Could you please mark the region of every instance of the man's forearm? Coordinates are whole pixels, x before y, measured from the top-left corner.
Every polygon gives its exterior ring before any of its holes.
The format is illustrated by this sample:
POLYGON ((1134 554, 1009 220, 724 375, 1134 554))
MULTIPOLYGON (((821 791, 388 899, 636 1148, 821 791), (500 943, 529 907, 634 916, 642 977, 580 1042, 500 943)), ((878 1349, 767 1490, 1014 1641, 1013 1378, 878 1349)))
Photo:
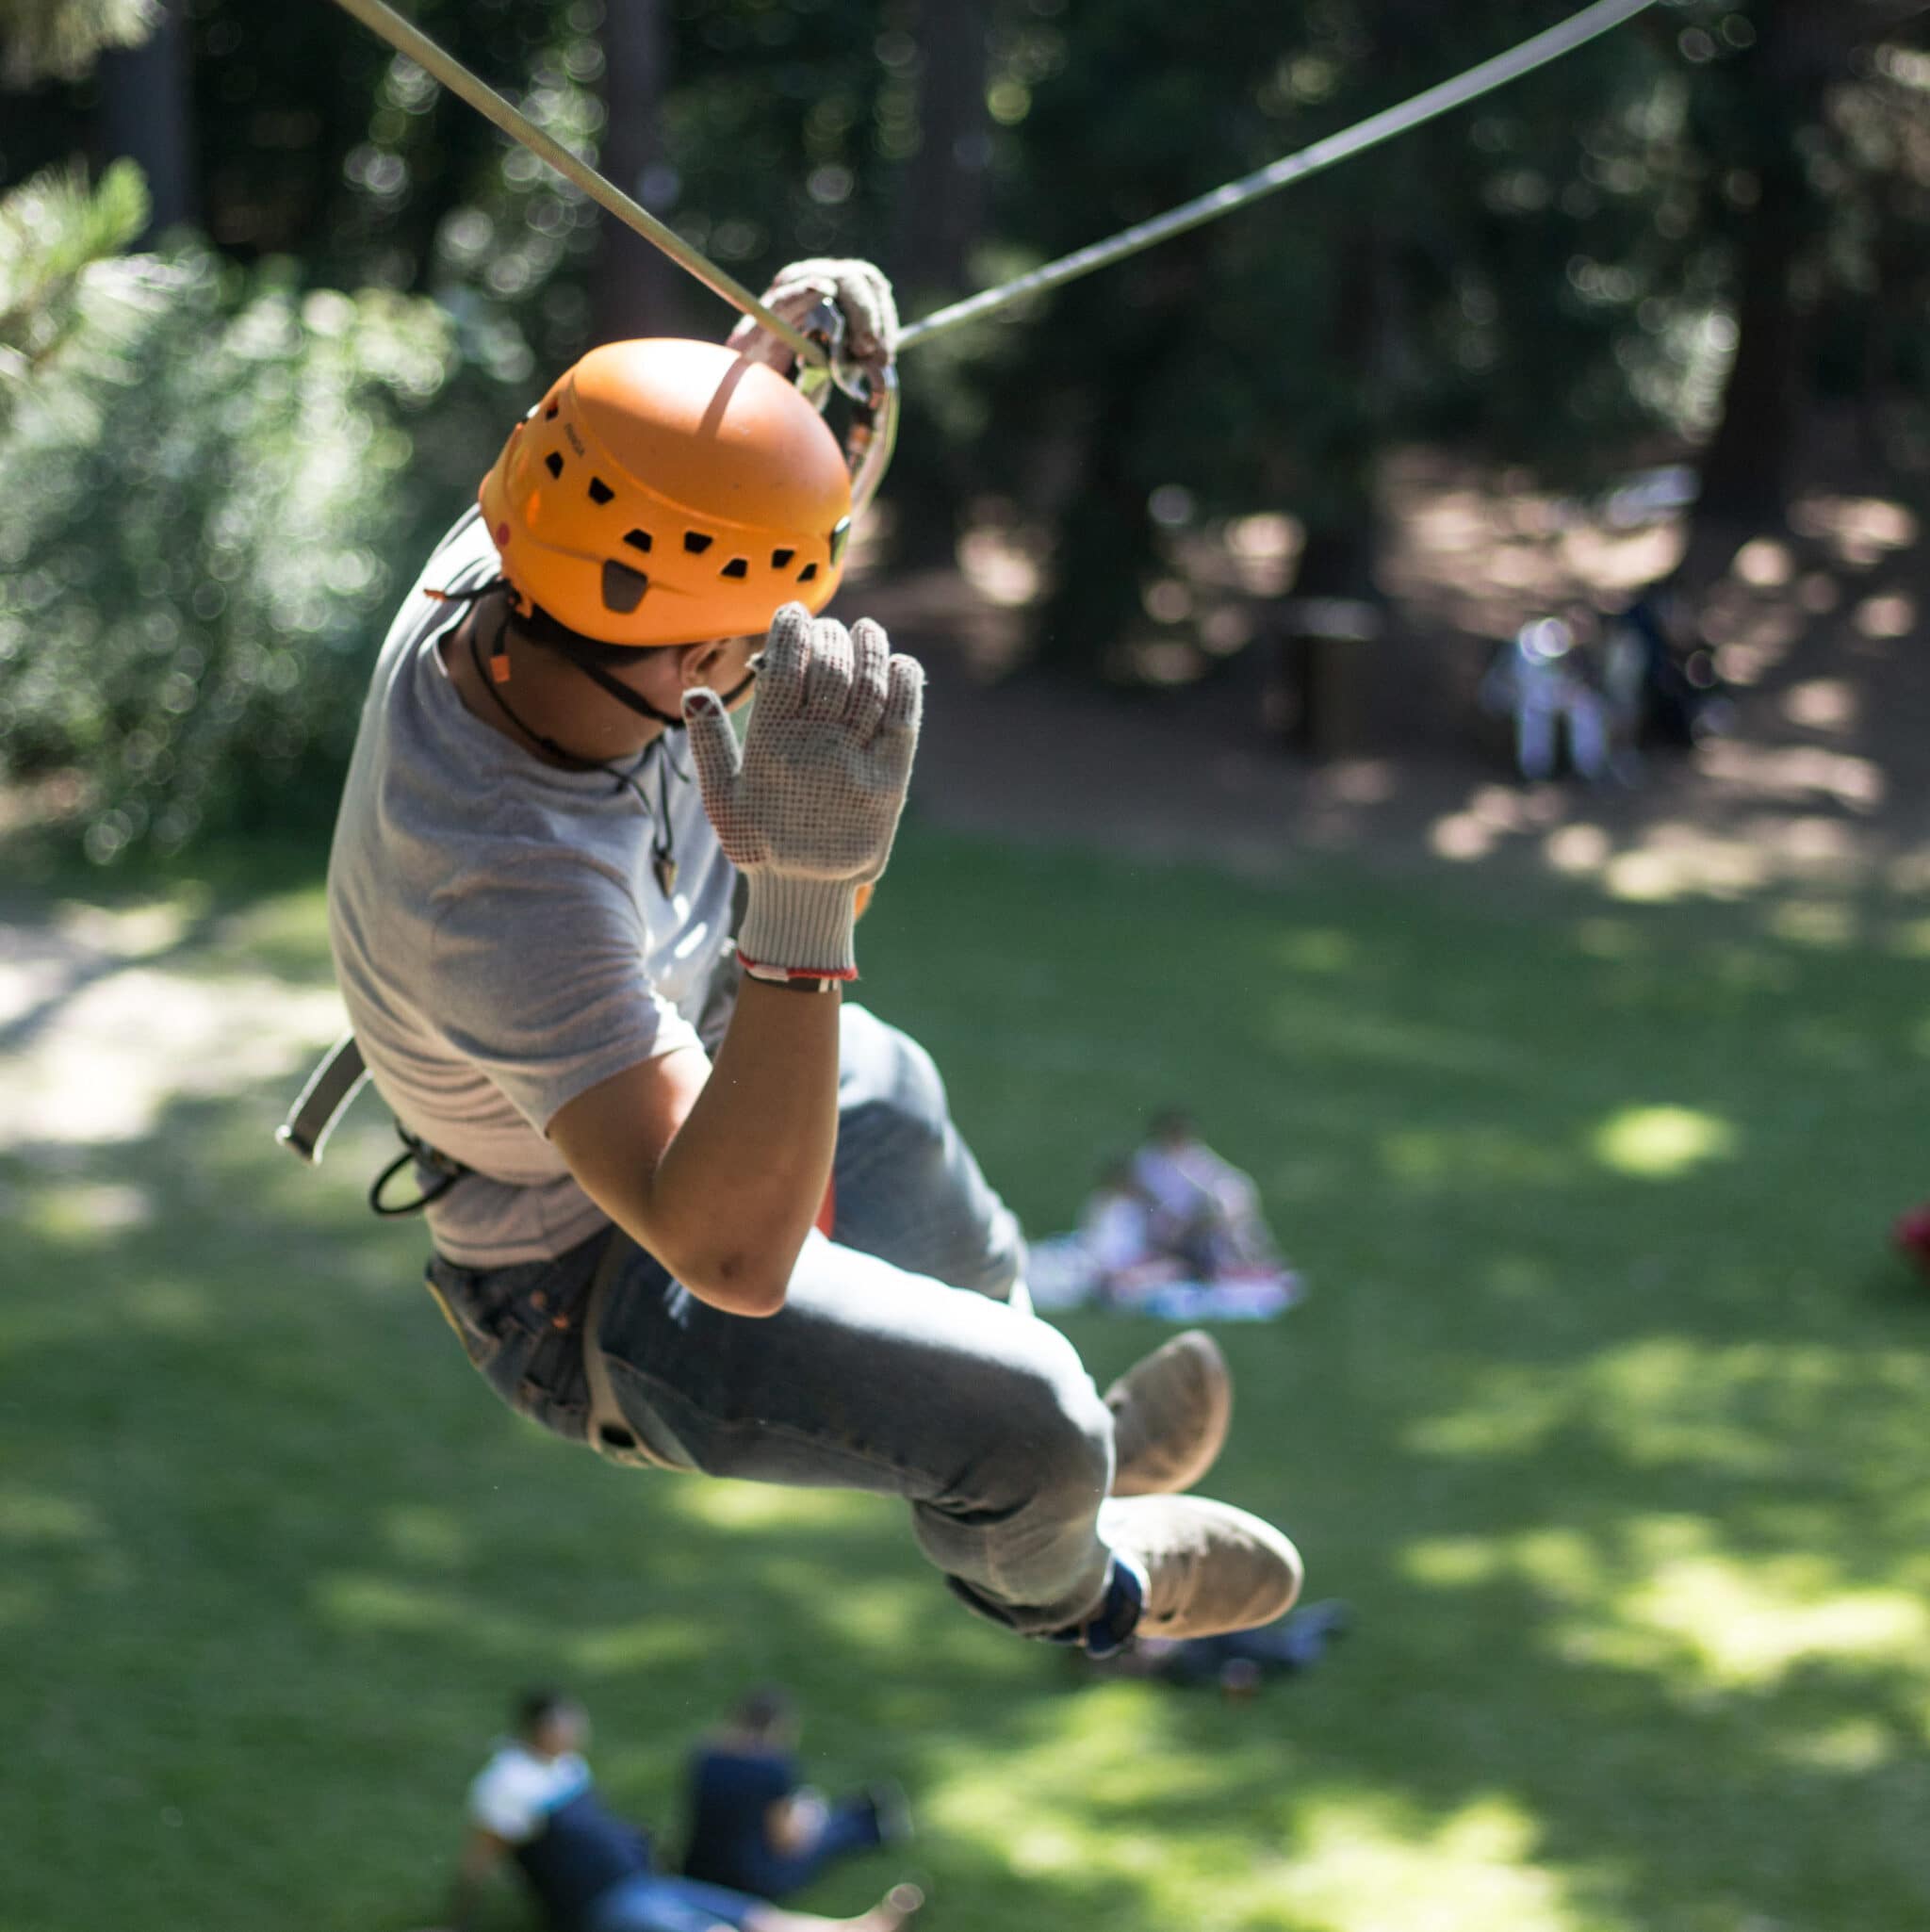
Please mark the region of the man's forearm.
POLYGON ((829 1183, 838 1127, 839 992, 804 992, 746 978, 708 1081, 659 1162, 651 1189, 653 1215, 662 1247, 676 1252, 679 1275, 694 1293, 743 1314, 769 1314, 780 1307, 793 1268, 829 1183))

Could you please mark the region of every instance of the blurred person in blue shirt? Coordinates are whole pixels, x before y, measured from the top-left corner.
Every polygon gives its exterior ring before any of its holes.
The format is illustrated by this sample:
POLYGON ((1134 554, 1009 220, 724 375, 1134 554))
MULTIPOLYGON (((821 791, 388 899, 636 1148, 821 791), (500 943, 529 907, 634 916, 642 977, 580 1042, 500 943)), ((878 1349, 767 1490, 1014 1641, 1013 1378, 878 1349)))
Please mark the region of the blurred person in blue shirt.
POLYGON ((733 1711, 728 1727, 694 1752, 689 1766, 690 1837, 683 1862, 686 1877, 779 1899, 802 1890, 837 1859, 908 1837, 910 1826, 903 1794, 891 1786, 878 1786, 855 1798, 834 1804, 802 1782, 797 1755, 800 1727, 794 1704, 784 1691, 766 1687, 747 1695, 733 1711))
POLYGON ((590 1734, 587 1714, 576 1700, 548 1690, 528 1693, 519 1700, 515 1735, 501 1740, 468 1789, 469 1831, 453 1890, 447 1924, 450 1932, 465 1932, 475 1921, 487 1882, 507 1862, 513 1860, 554 1932, 897 1932, 924 1902, 915 1888, 899 1886, 869 1912, 839 1920, 782 1909, 761 1896, 657 1872, 648 1835, 607 1808, 595 1787, 584 1755, 590 1734))

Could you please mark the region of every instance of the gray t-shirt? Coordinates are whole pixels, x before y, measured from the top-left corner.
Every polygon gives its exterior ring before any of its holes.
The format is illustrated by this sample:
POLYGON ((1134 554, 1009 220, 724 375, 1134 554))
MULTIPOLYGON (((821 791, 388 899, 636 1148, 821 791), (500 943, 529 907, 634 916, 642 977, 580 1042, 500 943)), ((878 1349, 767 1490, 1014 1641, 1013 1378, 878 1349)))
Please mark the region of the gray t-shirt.
POLYGON ((458 1266, 488 1268, 557 1256, 606 1224, 546 1136, 549 1122, 565 1103, 635 1063, 691 1044, 728 936, 734 871, 717 844, 680 734, 661 739, 635 775, 643 795, 606 773, 562 770, 535 760, 465 708, 437 648, 467 607, 429 598, 424 589, 468 589, 497 577, 498 552, 473 511, 444 538, 395 620, 378 660, 337 820, 329 872, 330 931, 338 981, 374 1084, 402 1125, 474 1171, 427 1211, 437 1251, 458 1266), (676 878, 666 894, 651 862, 655 823, 665 810, 676 878))

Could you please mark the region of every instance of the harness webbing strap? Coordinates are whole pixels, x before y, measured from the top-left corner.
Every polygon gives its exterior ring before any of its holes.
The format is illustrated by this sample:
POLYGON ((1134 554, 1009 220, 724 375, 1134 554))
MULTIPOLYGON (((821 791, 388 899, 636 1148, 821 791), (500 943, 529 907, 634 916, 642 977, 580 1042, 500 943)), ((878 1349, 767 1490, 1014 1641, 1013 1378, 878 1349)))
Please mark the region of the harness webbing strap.
POLYGON ((587 1431, 589 1446, 604 1458, 619 1465, 679 1471, 687 1467, 659 1455, 638 1435, 621 1407, 600 1343, 600 1325, 625 1258, 634 1245, 621 1228, 612 1226, 595 1273, 583 1311, 581 1338, 589 1401, 587 1431))
POLYGON ((309 1164, 319 1164, 331 1132, 369 1076, 353 1032, 344 1035, 315 1068, 275 1138, 309 1164))

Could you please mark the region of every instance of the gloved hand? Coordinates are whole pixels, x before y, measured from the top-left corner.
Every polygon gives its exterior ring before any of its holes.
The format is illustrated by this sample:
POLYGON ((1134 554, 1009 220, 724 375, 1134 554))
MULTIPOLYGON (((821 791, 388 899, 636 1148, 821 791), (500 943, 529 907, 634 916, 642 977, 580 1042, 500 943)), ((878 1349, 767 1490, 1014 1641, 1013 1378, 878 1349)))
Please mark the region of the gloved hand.
MULTIPOLYGON (((872 263, 857 259, 808 258, 782 269, 761 301, 788 322, 800 324, 821 298, 834 301, 845 318, 844 353, 879 378, 895 353, 898 319, 891 284, 872 263)), ((758 324, 754 318, 746 317, 732 331, 727 345, 753 360, 762 362, 788 375, 794 358, 789 346, 758 324)))
POLYGON ((726 854, 748 877, 749 902, 738 943, 746 962, 827 976, 855 977, 854 903, 859 885, 877 879, 885 868, 905 798, 921 719, 924 674, 914 659, 891 653, 881 627, 862 619, 849 631, 832 619, 812 619, 800 603, 783 606, 772 623, 759 672, 756 701, 741 753, 721 698, 708 688, 687 693, 682 710, 706 809, 726 854))

